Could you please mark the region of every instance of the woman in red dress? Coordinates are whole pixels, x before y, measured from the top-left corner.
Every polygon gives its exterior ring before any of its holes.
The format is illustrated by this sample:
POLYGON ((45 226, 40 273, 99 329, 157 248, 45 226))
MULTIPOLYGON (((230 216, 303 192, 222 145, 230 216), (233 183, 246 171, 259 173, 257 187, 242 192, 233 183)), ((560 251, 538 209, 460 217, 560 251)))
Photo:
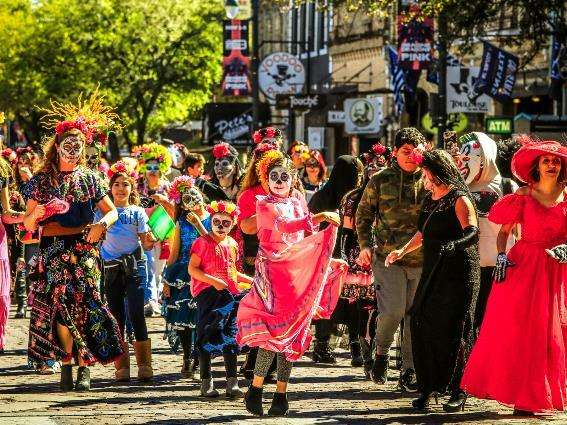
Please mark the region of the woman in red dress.
POLYGON ((515 193, 504 197, 494 205, 489 214, 490 221, 502 225, 497 241, 499 251, 495 272, 495 282, 490 295, 485 316, 478 339, 469 358, 461 384, 462 389, 478 398, 489 398, 514 407, 514 414, 531 415, 536 412, 563 410, 567 396, 566 383, 567 306, 566 301, 567 265, 558 261, 546 252, 567 241, 567 199, 565 188, 567 149, 556 142, 537 142, 527 141, 512 158, 512 171, 518 179, 529 184, 515 193), (521 239, 506 254, 506 242, 510 233, 517 224, 521 225, 521 239))

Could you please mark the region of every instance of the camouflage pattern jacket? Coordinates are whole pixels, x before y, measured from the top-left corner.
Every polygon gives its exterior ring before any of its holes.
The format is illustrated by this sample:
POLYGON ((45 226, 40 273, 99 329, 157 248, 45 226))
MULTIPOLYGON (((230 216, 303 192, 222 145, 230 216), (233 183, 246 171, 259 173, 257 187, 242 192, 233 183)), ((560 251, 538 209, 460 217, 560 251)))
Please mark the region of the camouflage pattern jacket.
MULTIPOLYGON (((394 160, 391 166, 380 171, 371 178, 364 191, 356 213, 356 228, 361 249, 374 246, 375 254, 382 261, 392 250, 400 248, 409 241, 417 230, 417 222, 425 192, 421 178, 421 170, 410 173, 403 171, 394 160)), ((421 267, 422 263, 422 257, 421 248, 400 259, 397 264, 402 266, 421 267)))

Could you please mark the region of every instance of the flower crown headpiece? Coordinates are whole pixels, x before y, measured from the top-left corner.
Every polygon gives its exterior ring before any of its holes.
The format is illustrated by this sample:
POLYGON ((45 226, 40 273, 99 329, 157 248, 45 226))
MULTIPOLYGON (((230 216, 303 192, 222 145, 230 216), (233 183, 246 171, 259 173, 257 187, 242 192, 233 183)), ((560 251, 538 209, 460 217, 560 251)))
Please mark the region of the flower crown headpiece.
POLYGON ((239 209, 234 203, 225 201, 214 201, 206 206, 206 210, 212 215, 219 213, 224 213, 228 215, 232 218, 237 218, 240 213, 239 209))
POLYGON ((274 127, 268 127, 257 130, 253 135, 253 143, 258 144, 263 142, 267 139, 283 140, 283 135, 282 131, 278 128, 274 127))
POLYGON ((235 156, 234 152, 229 144, 225 142, 220 142, 214 146, 212 150, 212 154, 215 159, 218 159, 230 156, 233 157, 235 156))
POLYGON ((253 153, 254 158, 258 158, 268 151, 277 150, 277 149, 273 144, 269 143, 260 143, 254 148, 253 153))
POLYGON ((73 129, 77 129, 84 135, 87 145, 95 147, 100 150, 104 149, 108 140, 108 133, 113 130, 117 130, 122 127, 118 124, 119 116, 115 113, 113 108, 103 104, 103 96, 99 95, 98 86, 87 101, 83 101, 82 96, 82 92, 78 97, 76 105, 66 104, 51 100, 50 103, 51 109, 43 108, 39 109, 45 113, 41 121, 47 128, 52 128, 58 136, 63 135, 73 129))
POLYGON ((132 156, 138 160, 138 173, 145 173, 148 160, 149 161, 157 161, 159 166, 159 170, 163 176, 168 172, 172 164, 172 158, 170 153, 166 147, 155 142, 154 142, 135 147, 132 151, 132 156))
POLYGON ((2 157, 6 160, 12 165, 16 164, 18 159, 16 152, 14 151, 10 148, 5 148, 1 153, 2 157))
POLYGON ((175 178, 168 192, 169 199, 177 204, 181 203, 183 193, 194 186, 195 182, 194 178, 186 175, 182 175, 175 178))
POLYGON ((270 150, 263 155, 260 160, 256 165, 256 172, 258 177, 262 183, 266 183, 268 180, 268 171, 270 167, 275 161, 283 159, 284 157, 283 153, 277 150, 270 150))
POLYGON ((136 170, 131 167, 123 161, 116 161, 107 171, 108 178, 112 178, 115 174, 120 173, 125 174, 134 179, 138 179, 138 174, 136 170))
POLYGON ((33 154, 34 152, 33 148, 29 146, 25 146, 27 147, 21 147, 16 149, 16 153, 18 157, 19 157, 25 154, 33 154))

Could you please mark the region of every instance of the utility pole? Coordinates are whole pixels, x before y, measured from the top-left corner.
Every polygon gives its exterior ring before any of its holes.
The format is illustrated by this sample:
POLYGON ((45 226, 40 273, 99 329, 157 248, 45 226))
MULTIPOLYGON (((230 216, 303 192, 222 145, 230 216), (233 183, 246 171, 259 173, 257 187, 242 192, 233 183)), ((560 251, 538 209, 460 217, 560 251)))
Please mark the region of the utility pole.
POLYGON ((260 104, 259 95, 259 78, 258 74, 259 62, 259 30, 258 26, 259 20, 259 0, 252 0, 251 6, 252 8, 252 52, 251 73, 252 81, 253 125, 253 130, 259 129, 259 108, 260 104))
POLYGON ((437 138, 437 148, 443 148, 443 134, 446 130, 447 116, 447 24, 445 12, 441 11, 438 18, 438 73, 439 77, 437 114, 436 121, 438 131, 437 138))

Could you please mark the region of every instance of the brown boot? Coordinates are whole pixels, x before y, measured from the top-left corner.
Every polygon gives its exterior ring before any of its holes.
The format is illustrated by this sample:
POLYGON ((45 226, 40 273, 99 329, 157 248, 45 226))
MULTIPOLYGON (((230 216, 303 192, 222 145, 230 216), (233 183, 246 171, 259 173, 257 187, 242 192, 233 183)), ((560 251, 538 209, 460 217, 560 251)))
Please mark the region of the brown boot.
POLYGON ((151 363, 151 341, 149 338, 148 340, 139 342, 138 341, 134 342, 134 345, 136 360, 138 367, 138 380, 143 381, 148 381, 152 380, 153 376, 153 371, 151 363))
POLYGON ((125 382, 130 381, 130 362, 128 342, 124 342, 123 347, 124 353, 119 359, 114 362, 115 368, 115 380, 118 382, 125 382))

